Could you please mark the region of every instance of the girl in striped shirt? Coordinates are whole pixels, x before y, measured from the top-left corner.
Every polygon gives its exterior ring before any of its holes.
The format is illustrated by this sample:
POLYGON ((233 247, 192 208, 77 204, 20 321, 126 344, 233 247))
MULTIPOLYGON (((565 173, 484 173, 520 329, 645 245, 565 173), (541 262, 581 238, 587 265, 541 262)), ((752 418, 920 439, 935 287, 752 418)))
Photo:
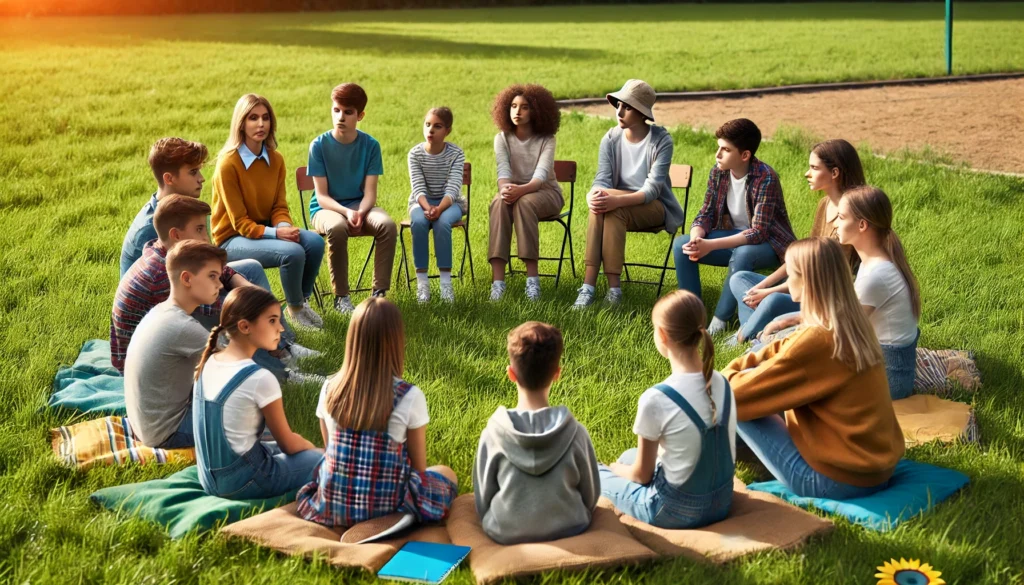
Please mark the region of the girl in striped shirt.
POLYGON ((412 190, 409 200, 410 219, 413 243, 413 257, 417 280, 417 299, 421 304, 430 301, 430 290, 428 273, 429 251, 428 232, 433 230, 436 261, 440 274, 440 294, 443 301, 454 302, 454 294, 451 278, 452 256, 452 226, 461 220, 467 209, 467 202, 462 193, 464 154, 460 148, 445 141, 452 129, 453 115, 448 107, 435 107, 427 112, 423 126, 423 134, 426 141, 413 147, 408 154, 408 165, 412 190))

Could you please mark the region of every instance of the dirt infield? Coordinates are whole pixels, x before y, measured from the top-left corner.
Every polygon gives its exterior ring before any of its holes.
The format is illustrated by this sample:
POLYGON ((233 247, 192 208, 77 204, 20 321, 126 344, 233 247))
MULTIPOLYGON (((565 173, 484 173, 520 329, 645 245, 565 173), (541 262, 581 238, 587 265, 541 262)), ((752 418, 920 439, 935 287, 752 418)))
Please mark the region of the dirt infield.
MULTIPOLYGON (((799 127, 820 138, 842 137, 856 144, 867 143, 875 152, 890 153, 906 149, 921 151, 926 147, 957 162, 965 161, 973 168, 1024 174, 1024 79, 826 91, 807 93, 763 95, 757 97, 664 101, 655 106, 655 116, 659 124, 714 128, 730 118, 745 117, 755 120, 766 136, 771 136, 780 125, 799 127)), ((608 117, 613 114, 606 104, 571 108, 608 117)))

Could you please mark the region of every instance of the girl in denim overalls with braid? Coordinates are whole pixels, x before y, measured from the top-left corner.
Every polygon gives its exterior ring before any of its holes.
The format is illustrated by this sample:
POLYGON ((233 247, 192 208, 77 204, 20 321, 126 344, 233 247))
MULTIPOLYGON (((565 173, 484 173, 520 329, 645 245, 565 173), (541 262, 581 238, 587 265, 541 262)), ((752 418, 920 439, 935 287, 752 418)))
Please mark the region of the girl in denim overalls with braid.
POLYGON ((404 325, 398 307, 386 299, 370 297, 355 309, 347 332, 344 362, 340 371, 323 385, 317 411, 326 448, 323 463, 318 467, 311 482, 299 490, 297 511, 303 518, 330 527, 345 527, 398 512, 414 514, 419 521, 438 521, 446 516, 457 493, 456 475, 448 466, 426 466, 426 426, 429 421, 425 396, 420 389, 402 379, 405 353, 404 325))
POLYGON ((231 499, 262 499, 276 497, 295 490, 308 482, 316 465, 322 458, 322 450, 290 429, 283 406, 280 386, 274 375, 254 362, 251 357, 259 349, 276 350, 282 332, 280 303, 272 293, 256 286, 242 286, 231 291, 226 298, 220 314, 220 324, 212 329, 207 347, 198 366, 193 395, 193 415, 197 464, 200 482, 208 494, 231 499), (229 342, 224 350, 217 350, 218 337, 225 332, 229 342), (265 427, 272 433, 274 441, 261 441, 265 427))
POLYGON ((728 514, 732 499, 736 435, 735 402, 727 381, 713 369, 714 351, 712 338, 705 328, 706 310, 700 299, 688 291, 678 290, 659 300, 652 311, 656 349, 671 363, 672 374, 664 382, 646 390, 640 399, 633 430, 638 436, 638 448, 627 450, 612 466, 600 466, 602 495, 610 499, 622 512, 644 522, 666 529, 696 528, 722 520, 728 514))

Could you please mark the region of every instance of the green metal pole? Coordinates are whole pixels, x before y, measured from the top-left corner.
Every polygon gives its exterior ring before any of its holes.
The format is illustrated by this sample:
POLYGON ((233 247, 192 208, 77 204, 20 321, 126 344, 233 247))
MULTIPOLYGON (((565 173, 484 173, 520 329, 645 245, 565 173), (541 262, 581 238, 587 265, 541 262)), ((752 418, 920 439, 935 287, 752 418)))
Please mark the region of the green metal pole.
POLYGON ((952 75, 952 37, 953 15, 953 7, 952 0, 946 0, 945 22, 946 24, 945 30, 946 34, 945 51, 947 75, 952 75))

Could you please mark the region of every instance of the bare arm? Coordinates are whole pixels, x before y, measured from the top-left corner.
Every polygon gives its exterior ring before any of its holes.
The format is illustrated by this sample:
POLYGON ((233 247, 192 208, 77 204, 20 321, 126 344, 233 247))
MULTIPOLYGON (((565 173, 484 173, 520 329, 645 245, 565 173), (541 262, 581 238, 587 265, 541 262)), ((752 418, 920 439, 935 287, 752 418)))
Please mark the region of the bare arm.
POLYGON ((328 181, 326 177, 320 176, 313 176, 313 181, 318 204, 322 209, 326 209, 342 215, 348 219, 350 216, 351 210, 343 206, 332 198, 328 192, 328 181))
POLYGON ((282 451, 287 454, 292 454, 311 449, 318 449, 315 445, 297 433, 291 430, 286 417, 282 399, 279 398, 261 409, 267 425, 282 451))
POLYGON ((612 464, 610 467, 616 474, 627 479, 643 485, 647 484, 652 480, 656 466, 659 445, 658 441, 651 441, 642 437, 638 437, 638 453, 635 462, 631 465, 627 465, 616 463, 612 464))
POLYGON ((415 429, 407 429, 406 449, 411 462, 414 469, 421 473, 425 473, 427 467, 426 460, 426 425, 415 429))

